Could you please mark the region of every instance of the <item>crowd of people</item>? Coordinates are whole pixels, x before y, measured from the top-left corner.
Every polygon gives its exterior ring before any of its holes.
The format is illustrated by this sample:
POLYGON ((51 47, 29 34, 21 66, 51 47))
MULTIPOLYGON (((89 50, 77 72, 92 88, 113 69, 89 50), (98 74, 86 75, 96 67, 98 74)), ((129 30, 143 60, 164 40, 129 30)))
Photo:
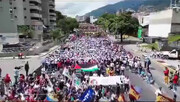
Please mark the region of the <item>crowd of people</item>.
POLYGON ((91 101, 99 102, 103 101, 112 102, 122 101, 122 94, 129 97, 123 97, 123 100, 130 100, 132 101, 137 100, 129 94, 129 91, 132 85, 128 76, 126 73, 128 70, 139 75, 150 84, 153 84, 153 79, 152 74, 149 68, 151 62, 149 58, 145 56, 144 66, 142 63, 141 58, 137 56, 133 56, 130 52, 127 51, 121 46, 112 42, 107 38, 101 37, 103 38, 94 38, 86 36, 81 37, 77 37, 74 41, 68 42, 63 46, 54 52, 50 54, 42 61, 42 65, 41 74, 39 75, 36 73, 29 74, 28 72, 29 68, 28 61, 25 66, 26 75, 20 74, 18 70, 20 68, 15 68, 15 74, 14 76, 15 80, 13 83, 8 73, 3 80, 2 78, 1 84, 4 85, 4 91, 1 90, 0 96, 0 100, 5 101, 3 100, 27 101, 31 101, 33 102, 39 100, 52 101, 73 102, 78 101, 82 101, 80 98, 84 92, 88 89, 92 89, 95 93, 93 98, 91 101), (115 85, 89 85, 89 79, 91 76, 98 77, 119 76, 123 76, 123 80, 115 85), (96 65, 98 66, 99 70, 86 72, 81 70, 75 69, 76 65, 86 68, 96 65))

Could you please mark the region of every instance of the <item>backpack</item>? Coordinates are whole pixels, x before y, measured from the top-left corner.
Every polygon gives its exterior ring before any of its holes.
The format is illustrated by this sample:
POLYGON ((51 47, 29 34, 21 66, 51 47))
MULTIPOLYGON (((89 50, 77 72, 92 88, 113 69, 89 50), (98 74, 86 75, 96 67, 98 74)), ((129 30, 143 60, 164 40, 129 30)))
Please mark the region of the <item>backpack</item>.
POLYGON ((149 59, 148 58, 149 62, 149 66, 151 64, 151 60, 149 59))

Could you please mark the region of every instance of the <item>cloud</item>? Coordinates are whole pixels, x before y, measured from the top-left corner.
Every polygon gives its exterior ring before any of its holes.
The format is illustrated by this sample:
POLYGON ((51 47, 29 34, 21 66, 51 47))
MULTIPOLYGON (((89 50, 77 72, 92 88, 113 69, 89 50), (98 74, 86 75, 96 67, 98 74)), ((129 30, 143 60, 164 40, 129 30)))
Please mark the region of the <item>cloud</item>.
POLYGON ((96 9, 106 5, 115 3, 119 1, 123 1, 121 0, 57 0, 55 1, 56 5, 56 10, 60 11, 64 14, 68 16, 75 17, 77 15, 84 15, 84 14, 96 9))

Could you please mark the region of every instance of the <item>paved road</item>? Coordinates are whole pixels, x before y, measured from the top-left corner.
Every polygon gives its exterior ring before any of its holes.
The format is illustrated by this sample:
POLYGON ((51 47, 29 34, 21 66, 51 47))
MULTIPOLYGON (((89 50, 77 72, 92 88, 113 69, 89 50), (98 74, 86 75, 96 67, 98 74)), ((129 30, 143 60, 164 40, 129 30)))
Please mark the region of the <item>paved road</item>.
MULTIPOLYGON (((151 64, 150 69, 152 73, 153 77, 155 81, 155 84, 152 86, 143 85, 143 82, 139 82, 136 80, 139 80, 134 78, 136 77, 131 74, 129 75, 133 77, 131 79, 135 84, 137 83, 138 85, 138 83, 143 87, 145 87, 142 89, 146 88, 144 89, 148 88, 147 92, 145 91, 146 92, 142 95, 144 95, 143 100, 145 99, 146 101, 146 97, 148 100, 150 96, 151 98, 151 93, 152 95, 151 91, 148 91, 150 90, 159 89, 157 88, 162 87, 162 92, 163 94, 168 96, 172 98, 173 98, 173 93, 172 91, 168 89, 168 84, 167 86, 164 82, 163 76, 164 78, 163 70, 164 72, 164 67, 155 60, 153 59, 151 59, 151 64)), ((142 55, 145 54, 145 53, 137 51, 139 49, 136 46, 136 44, 128 44, 130 45, 125 45, 126 50, 127 50, 133 53, 133 55, 140 56, 142 59, 142 55)), ((177 100, 180 101, 180 89, 178 86, 178 91, 176 92, 177 96, 177 100)), ((110 39, 114 41, 118 41, 112 36, 109 36, 109 40, 110 39)), ((177 63, 173 61, 172 61, 170 62, 177 63)), ((152 98, 153 100, 153 97, 152 98)))
MULTIPOLYGON (((29 68, 30 66, 29 73, 30 73, 34 72, 40 65, 41 67, 41 62, 48 54, 49 53, 53 52, 56 49, 60 47, 58 46, 54 46, 56 47, 50 48, 50 50, 48 52, 40 54, 39 56, 29 56, 25 59, 13 59, 12 57, 8 58, 10 57, 4 58, 0 58, 0 67, 2 70, 2 76, 5 76, 7 73, 10 74, 11 79, 14 80, 14 68, 17 66, 24 66, 27 61, 29 62, 29 68)), ((25 71, 23 67, 20 71, 20 74, 24 74, 25 76, 25 71)))
MULTIPOLYGON (((155 83, 154 87, 157 89, 158 87, 162 87, 162 91, 164 95, 166 95, 170 97, 173 97, 173 93, 172 91, 168 89, 168 84, 167 86, 164 82, 163 76, 164 78, 163 70, 164 72, 164 67, 157 62, 155 60, 151 59, 151 64, 150 69, 152 73, 153 77, 155 81, 155 83)), ((140 52, 142 53, 138 52, 135 52, 134 49, 136 49, 135 44, 131 44, 133 45, 126 45, 125 48, 129 51, 133 52, 134 55, 139 56, 142 58, 142 54, 144 53, 140 52)), ((180 100, 180 89, 178 86, 178 91, 176 93, 178 97, 177 96, 177 100, 180 100)))
POLYGON ((143 80, 139 75, 129 72, 131 71, 126 71, 125 74, 129 76, 130 80, 132 85, 137 86, 142 88, 142 93, 140 95, 140 100, 138 101, 145 101, 143 102, 148 101, 155 101, 156 98, 155 93, 155 88, 149 84, 147 84, 145 80, 143 80))

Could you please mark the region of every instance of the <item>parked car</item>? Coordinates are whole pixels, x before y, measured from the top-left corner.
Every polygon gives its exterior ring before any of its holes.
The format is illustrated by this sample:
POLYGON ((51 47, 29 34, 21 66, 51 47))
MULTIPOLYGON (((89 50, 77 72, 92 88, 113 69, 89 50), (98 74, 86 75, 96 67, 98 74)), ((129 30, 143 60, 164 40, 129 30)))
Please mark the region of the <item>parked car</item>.
POLYGON ((171 51, 163 51, 161 52, 163 56, 163 58, 167 59, 172 58, 179 58, 180 56, 180 52, 177 50, 175 49, 171 51))

